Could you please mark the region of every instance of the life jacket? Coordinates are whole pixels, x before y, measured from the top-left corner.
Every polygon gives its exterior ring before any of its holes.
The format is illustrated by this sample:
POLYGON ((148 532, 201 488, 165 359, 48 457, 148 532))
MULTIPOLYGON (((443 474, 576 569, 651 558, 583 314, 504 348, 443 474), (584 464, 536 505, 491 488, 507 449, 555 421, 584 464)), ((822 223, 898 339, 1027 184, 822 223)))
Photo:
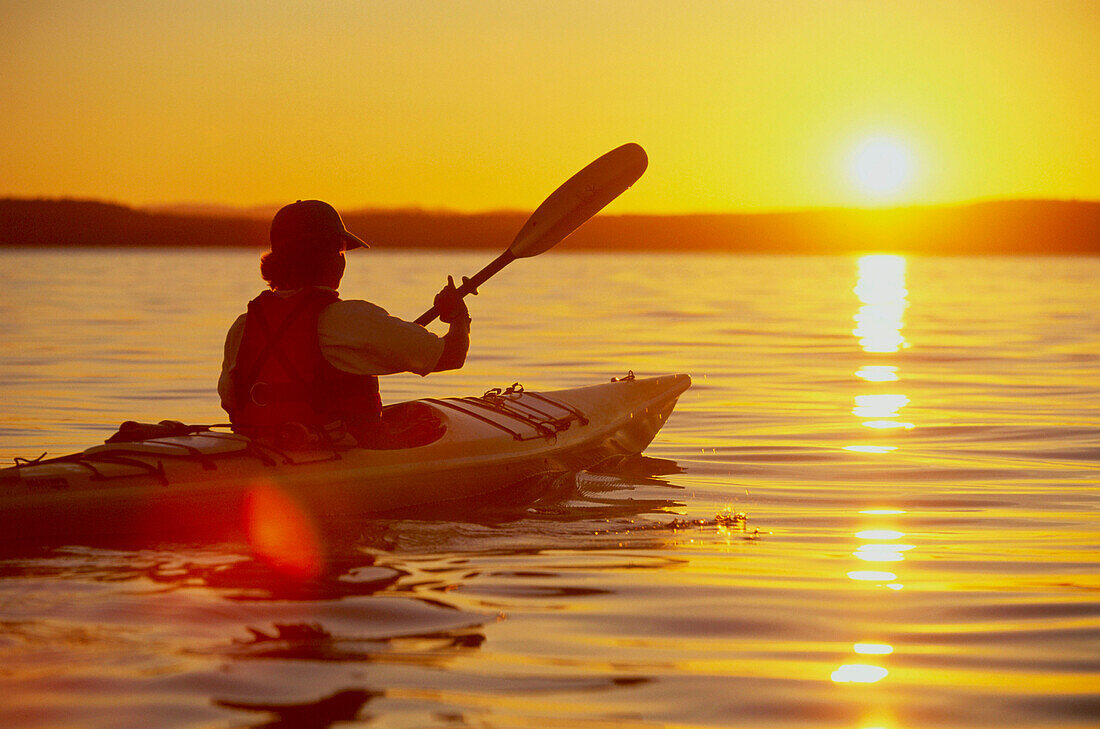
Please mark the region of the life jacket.
POLYGON ((317 329, 321 310, 340 299, 336 291, 310 286, 286 298, 267 290, 249 302, 243 335, 232 376, 235 395, 235 410, 229 414, 234 429, 251 435, 270 433, 288 424, 299 424, 317 433, 340 420, 352 430, 367 428, 380 420, 382 407, 377 376, 345 373, 329 363, 322 354, 317 329))

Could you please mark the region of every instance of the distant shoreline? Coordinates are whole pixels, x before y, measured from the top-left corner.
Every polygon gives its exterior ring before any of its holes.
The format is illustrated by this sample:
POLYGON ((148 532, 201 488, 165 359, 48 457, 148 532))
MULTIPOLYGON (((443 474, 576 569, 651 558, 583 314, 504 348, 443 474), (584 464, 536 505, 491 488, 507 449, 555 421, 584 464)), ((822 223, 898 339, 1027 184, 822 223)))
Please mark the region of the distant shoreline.
MULTIPOLYGON (((559 245, 565 250, 829 254, 873 251, 941 255, 1003 254, 1016 255, 1100 255, 1100 201, 1010 200, 939 206, 921 206, 881 209, 834 209, 740 214, 628 215, 598 215, 559 245)), ((158 209, 154 211, 91 200, 0 199, 0 247, 237 247, 266 248, 269 216, 251 212, 158 209)), ((505 249, 528 216, 527 212, 465 213, 396 210, 351 211, 343 214, 347 227, 379 249, 505 249)))

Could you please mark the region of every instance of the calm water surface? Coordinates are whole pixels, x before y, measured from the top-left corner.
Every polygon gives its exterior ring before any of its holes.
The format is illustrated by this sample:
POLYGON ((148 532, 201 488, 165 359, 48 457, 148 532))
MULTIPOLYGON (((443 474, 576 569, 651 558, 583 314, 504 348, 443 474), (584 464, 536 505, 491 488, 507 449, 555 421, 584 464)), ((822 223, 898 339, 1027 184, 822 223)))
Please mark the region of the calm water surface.
MULTIPOLYGON (((473 299, 474 346, 465 370, 428 377, 396 376, 383 381, 385 399, 476 393, 518 381, 533 390, 595 383, 626 374, 691 373, 695 383, 646 454, 677 465, 635 472, 566 475, 541 501, 446 519, 371 520, 357 525, 355 538, 335 546, 327 574, 306 583, 282 576, 235 544, 86 545, 25 552, 0 560, 0 725, 14 727, 839 727, 853 728, 1097 726, 1100 713, 1100 258, 758 257, 695 255, 577 255, 556 252, 511 266, 473 299)), ((0 459, 72 452, 102 441, 122 419, 223 422, 214 393, 225 328, 259 289, 256 251, 2 251, 0 265, 0 459)), ((446 274, 472 274, 492 255, 372 252, 351 259, 342 293, 369 298, 408 319, 421 313, 446 274)))

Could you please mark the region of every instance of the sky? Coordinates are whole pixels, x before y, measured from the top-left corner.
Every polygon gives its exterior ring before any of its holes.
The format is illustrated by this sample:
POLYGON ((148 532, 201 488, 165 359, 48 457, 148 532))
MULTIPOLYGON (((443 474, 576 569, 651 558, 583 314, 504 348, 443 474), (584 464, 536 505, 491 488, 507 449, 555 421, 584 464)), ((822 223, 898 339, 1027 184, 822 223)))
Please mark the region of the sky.
POLYGON ((325 199, 340 208, 416 208, 466 211, 529 210, 585 163, 625 142, 639 142, 651 157, 647 174, 608 209, 620 213, 753 212, 821 207, 946 203, 1005 198, 1100 199, 1100 2, 989 0, 676 1, 616 0, 378 2, 0 0, 0 196, 90 198, 140 205, 187 203, 266 206, 302 198, 325 199))

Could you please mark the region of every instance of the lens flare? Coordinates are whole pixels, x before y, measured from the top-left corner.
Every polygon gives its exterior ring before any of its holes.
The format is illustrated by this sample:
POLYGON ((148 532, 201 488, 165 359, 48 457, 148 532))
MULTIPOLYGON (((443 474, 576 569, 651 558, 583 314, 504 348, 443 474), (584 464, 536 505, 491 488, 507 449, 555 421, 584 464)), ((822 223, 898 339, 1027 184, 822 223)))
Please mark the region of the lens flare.
POLYGON ((322 572, 323 564, 320 539, 316 528, 304 509, 289 496, 271 484, 261 484, 252 488, 247 497, 245 509, 246 527, 249 543, 255 555, 288 576, 304 579, 316 577, 322 572))

